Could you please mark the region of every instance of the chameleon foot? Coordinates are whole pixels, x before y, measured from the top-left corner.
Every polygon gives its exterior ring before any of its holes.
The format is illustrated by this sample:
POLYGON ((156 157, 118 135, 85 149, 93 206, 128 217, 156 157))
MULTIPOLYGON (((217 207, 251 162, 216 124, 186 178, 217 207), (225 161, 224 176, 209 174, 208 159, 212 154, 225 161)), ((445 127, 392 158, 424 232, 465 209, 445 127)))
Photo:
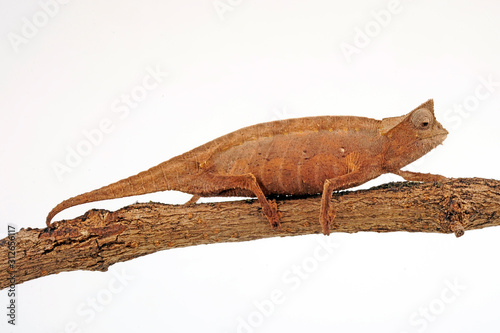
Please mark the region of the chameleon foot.
POLYGON ((275 200, 268 200, 268 205, 263 210, 264 215, 266 216, 270 223, 273 228, 279 228, 280 226, 281 212, 278 211, 277 204, 275 200))
POLYGON ((331 206, 330 206, 325 210, 327 210, 326 214, 322 211, 320 215, 320 223, 322 227, 322 230, 323 234, 328 236, 330 233, 330 228, 331 226, 336 227, 338 227, 338 224, 334 222, 336 214, 336 213, 335 209, 331 206))

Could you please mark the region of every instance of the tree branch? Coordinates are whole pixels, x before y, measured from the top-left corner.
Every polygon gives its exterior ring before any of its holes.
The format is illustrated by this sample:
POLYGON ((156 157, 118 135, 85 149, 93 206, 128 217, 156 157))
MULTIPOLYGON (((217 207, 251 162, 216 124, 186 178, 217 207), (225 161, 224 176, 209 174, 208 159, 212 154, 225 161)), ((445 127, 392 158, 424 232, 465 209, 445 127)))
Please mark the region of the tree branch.
MULTIPOLYGON (((89 270, 106 271, 110 265, 166 249, 212 243, 248 241, 262 238, 320 233, 321 227, 318 221, 320 196, 301 198, 277 198, 278 207, 282 214, 281 229, 273 230, 261 212, 260 205, 254 200, 199 204, 191 206, 151 203, 130 205, 114 212, 103 210, 90 210, 83 216, 70 220, 53 223, 55 229, 22 229, 10 238, 15 238, 15 263, 13 268, 9 266, 9 237, 0 240, 0 289, 8 287, 13 273, 16 284, 59 272, 78 270, 89 270)), ((367 190, 335 193, 332 201, 337 210, 336 221, 339 227, 332 227, 332 232, 343 232, 352 233, 362 231, 389 232, 394 231, 452 233, 458 237, 468 230, 500 225, 500 181, 476 178, 452 179, 443 183, 418 183, 408 182, 392 183, 367 190)))

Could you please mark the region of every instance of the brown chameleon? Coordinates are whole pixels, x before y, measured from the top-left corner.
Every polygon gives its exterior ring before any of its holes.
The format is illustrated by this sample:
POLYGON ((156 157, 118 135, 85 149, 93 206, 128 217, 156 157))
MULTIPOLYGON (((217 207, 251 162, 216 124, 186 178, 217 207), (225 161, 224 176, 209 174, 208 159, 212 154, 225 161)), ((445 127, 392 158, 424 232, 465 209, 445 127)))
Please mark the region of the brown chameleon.
POLYGON ((438 181, 446 178, 442 176, 404 171, 402 167, 418 159, 443 142, 448 133, 435 118, 432 99, 405 115, 380 120, 351 116, 321 116, 282 120, 259 124, 243 128, 218 138, 138 174, 101 188, 67 199, 55 207, 48 215, 46 221, 48 228, 53 217, 62 210, 79 204, 169 190, 176 190, 194 195, 186 204, 193 204, 201 197, 230 196, 257 197, 263 212, 273 227, 278 227, 281 215, 274 200, 269 200, 265 196, 278 195, 310 195, 322 193, 319 219, 324 234, 329 234, 335 215, 331 202, 332 192, 357 186, 386 173, 392 173, 413 181, 438 181))

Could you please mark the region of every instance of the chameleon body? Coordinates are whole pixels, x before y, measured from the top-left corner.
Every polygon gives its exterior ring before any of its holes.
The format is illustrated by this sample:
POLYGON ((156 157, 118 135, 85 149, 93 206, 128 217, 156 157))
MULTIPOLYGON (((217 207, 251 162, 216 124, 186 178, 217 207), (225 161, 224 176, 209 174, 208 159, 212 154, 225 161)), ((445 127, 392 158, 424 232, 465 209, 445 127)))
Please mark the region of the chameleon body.
POLYGON ((434 181, 445 179, 441 176, 403 171, 399 169, 424 155, 442 142, 448 133, 434 117, 433 101, 429 100, 406 115, 378 120, 364 117, 344 116, 321 116, 281 120, 249 126, 225 135, 140 173, 96 190, 67 199, 55 207, 48 215, 46 222, 48 227, 53 217, 60 211, 79 204, 169 190, 175 190, 193 194, 193 198, 187 203, 195 203, 200 197, 231 196, 258 197, 263 213, 274 228, 279 226, 280 214, 275 201, 265 198, 271 195, 309 195, 322 193, 319 218, 324 234, 329 234, 335 215, 331 202, 332 192, 360 185, 385 173, 396 173, 407 180, 434 181))

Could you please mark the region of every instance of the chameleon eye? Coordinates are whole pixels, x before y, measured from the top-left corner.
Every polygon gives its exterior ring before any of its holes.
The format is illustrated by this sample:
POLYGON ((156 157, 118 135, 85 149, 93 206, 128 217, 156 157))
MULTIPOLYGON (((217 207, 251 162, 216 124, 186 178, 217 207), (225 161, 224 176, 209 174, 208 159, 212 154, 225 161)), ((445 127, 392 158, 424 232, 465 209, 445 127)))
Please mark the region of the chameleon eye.
POLYGON ((434 118, 431 112, 427 109, 423 108, 424 109, 419 109, 414 112, 411 117, 411 121, 414 126, 418 129, 425 130, 431 128, 434 118))

